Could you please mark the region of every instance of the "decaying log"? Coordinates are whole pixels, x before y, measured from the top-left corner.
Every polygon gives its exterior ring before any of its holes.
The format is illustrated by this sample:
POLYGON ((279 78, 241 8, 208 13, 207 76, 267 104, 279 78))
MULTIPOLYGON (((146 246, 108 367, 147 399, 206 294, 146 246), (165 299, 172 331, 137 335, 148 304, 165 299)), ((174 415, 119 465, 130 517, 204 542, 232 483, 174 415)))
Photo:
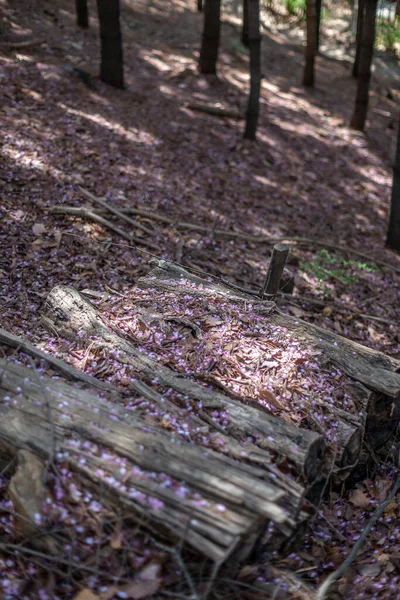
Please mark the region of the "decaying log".
MULTIPOLYGON (((334 406, 321 398, 316 397, 312 400, 321 406, 326 413, 332 415, 337 423, 338 446, 335 448, 336 464, 342 471, 344 467, 352 467, 356 464, 364 438, 371 448, 375 450, 384 445, 394 432, 400 417, 399 397, 400 393, 400 362, 390 357, 335 334, 281 313, 256 301, 253 297, 241 292, 233 292, 217 282, 209 282, 185 271, 182 267, 161 260, 149 275, 138 282, 139 287, 146 289, 151 288, 172 292, 178 295, 193 295, 207 297, 217 297, 234 302, 252 303, 253 309, 261 314, 265 314, 266 321, 288 329, 296 340, 321 353, 321 361, 328 366, 337 367, 353 381, 352 388, 354 396, 361 410, 352 413, 334 406)), ((320 433, 323 425, 318 424, 320 433)))
MULTIPOLYGON (((202 406, 202 411, 213 409, 226 410, 229 414, 229 421, 226 427, 226 433, 240 440, 245 440, 250 436, 254 439, 258 450, 255 456, 251 455, 247 459, 257 461, 261 450, 270 451, 283 455, 296 466, 297 472, 312 481, 319 473, 323 459, 324 441, 320 434, 302 429, 252 406, 242 404, 223 394, 207 388, 159 363, 134 347, 131 342, 121 336, 122 332, 116 333, 115 328, 102 317, 99 312, 82 297, 73 287, 57 286, 51 292, 46 300, 45 314, 52 327, 60 335, 69 339, 86 338, 90 342, 107 348, 113 359, 130 366, 135 374, 152 381, 156 380, 161 385, 174 390, 190 398, 202 406)), ((226 298, 237 301, 243 301, 242 297, 227 288, 225 292, 226 298)), ((272 303, 260 303, 259 311, 271 312, 272 303)), ((192 287, 191 293, 197 293, 192 287)))
MULTIPOLYGON (((211 450, 184 441, 126 410, 124 406, 102 399, 90 392, 50 378, 9 360, 0 359, 0 449, 16 457, 35 455, 44 460, 67 465, 84 485, 94 490, 98 497, 123 513, 125 517, 137 520, 155 534, 186 542, 210 559, 221 562, 238 555, 243 559, 250 553, 257 539, 268 523, 272 522, 283 532, 293 529, 302 501, 304 488, 285 477, 271 464, 258 468, 237 461, 211 450)), ((14 484, 14 498, 19 497, 20 476, 14 484)), ((29 515, 34 509, 25 503, 23 512, 29 515)), ((31 462, 39 472, 40 467, 33 458, 31 462)))

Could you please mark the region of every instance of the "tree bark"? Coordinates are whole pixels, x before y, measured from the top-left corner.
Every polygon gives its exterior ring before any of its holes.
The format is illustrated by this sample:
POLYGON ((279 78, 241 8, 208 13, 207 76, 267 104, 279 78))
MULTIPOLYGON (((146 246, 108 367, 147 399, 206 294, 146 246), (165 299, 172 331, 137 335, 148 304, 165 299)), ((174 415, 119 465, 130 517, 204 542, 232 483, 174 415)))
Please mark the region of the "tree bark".
POLYGON ((216 74, 217 69, 216 68, 220 41, 221 19, 221 0, 206 0, 204 10, 204 23, 201 48, 199 62, 199 72, 205 74, 216 74))
POLYGON ((307 87, 314 87, 315 81, 314 64, 315 66, 315 56, 317 48, 317 13, 316 0, 307 0, 306 13, 306 21, 307 37, 305 53, 305 66, 303 78, 303 85, 307 87))
POLYGON ((249 21, 248 4, 248 0, 243 0, 242 17, 242 22, 241 41, 244 46, 248 48, 249 46, 249 21))
POLYGON ((101 45, 101 68, 100 77, 102 81, 117 88, 124 88, 123 61, 122 39, 120 27, 120 5, 119 0, 97 0, 98 13, 100 25, 101 45))
POLYGON ((400 123, 399 125, 396 151, 393 169, 393 179, 391 201, 390 213, 388 230, 386 243, 391 248, 400 252, 400 123))
POLYGON ((357 78, 357 88, 354 112, 350 124, 353 129, 363 131, 367 115, 369 96, 369 89, 371 74, 371 67, 373 56, 375 37, 375 26, 376 20, 377 0, 364 0, 365 4, 361 38, 358 73, 357 78))
POLYGON ((322 4, 322 0, 316 0, 316 53, 320 52, 319 51, 320 43, 320 32, 321 22, 322 4))
POLYGON ((76 0, 77 25, 83 28, 88 28, 89 26, 89 18, 88 11, 87 0, 76 0))
POLYGON ((356 33, 355 46, 355 55, 352 72, 352 77, 357 78, 358 76, 359 64, 360 58, 361 44, 363 25, 364 20, 365 0, 358 0, 357 17, 356 33))
POLYGON ((248 10, 249 34, 250 62, 250 91, 246 115, 246 122, 244 138, 253 140, 256 139, 256 134, 259 115, 259 103, 261 84, 261 46, 260 23, 260 4, 259 0, 247 0, 248 10))
POLYGON ((400 17, 400 0, 397 0, 396 2, 396 6, 395 15, 396 17, 400 17))
MULTIPOLYGON (((42 459, 57 462, 59 453, 79 482, 93 490, 96 499, 106 499, 110 507, 127 519, 133 519, 157 536, 187 543, 204 556, 216 561, 228 561, 238 546, 246 546, 246 554, 252 551, 257 533, 271 520, 283 532, 290 532, 294 528, 303 498, 304 488, 282 474, 271 463, 262 469, 231 458, 214 450, 176 438, 174 434, 125 409, 123 398, 110 402, 92 393, 42 375, 21 365, 2 358, 0 368, 6 375, 0 382, 0 449, 13 457, 21 458, 21 450, 42 459), (123 477, 117 458, 124 459, 125 471, 131 477, 123 477), (187 493, 181 497, 173 491, 184 484, 187 493), (167 475, 172 485, 164 486, 167 475), (99 447, 107 450, 100 454, 96 451, 99 447), (224 505, 224 511, 218 512, 218 505, 224 505), (207 502, 196 502, 196 497, 200 497, 207 502)), ((21 497, 20 485, 14 485, 13 500, 21 497)), ((31 492, 34 497, 33 483, 41 484, 37 477, 31 482, 31 492)))

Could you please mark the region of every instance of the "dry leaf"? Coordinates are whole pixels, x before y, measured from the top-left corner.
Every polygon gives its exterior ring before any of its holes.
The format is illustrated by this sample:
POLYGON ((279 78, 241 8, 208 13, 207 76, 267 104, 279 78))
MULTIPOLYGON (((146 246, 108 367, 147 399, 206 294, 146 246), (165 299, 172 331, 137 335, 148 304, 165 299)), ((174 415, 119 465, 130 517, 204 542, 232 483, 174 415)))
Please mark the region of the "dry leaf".
POLYGON ((45 225, 41 223, 35 223, 32 228, 33 233, 38 236, 46 232, 47 230, 45 225))
POLYGON ((370 507, 371 502, 366 493, 359 489, 354 489, 356 490, 352 491, 349 497, 349 501, 354 505, 361 508, 366 509, 370 507))
POLYGON ((148 565, 138 573, 133 581, 122 586, 112 586, 105 592, 101 596, 101 600, 110 600, 115 595, 121 593, 124 598, 130 598, 134 600, 141 600, 142 598, 146 598, 154 594, 159 590, 160 584, 160 572, 161 568, 160 564, 155 562, 148 565))
POLYGON ((89 588, 85 588, 79 592, 73 599, 74 600, 100 600, 100 597, 92 592, 89 588))
POLYGON ((263 389, 259 391, 259 398, 266 401, 271 405, 277 408, 281 409, 283 408, 283 404, 278 400, 272 392, 266 389, 263 389))

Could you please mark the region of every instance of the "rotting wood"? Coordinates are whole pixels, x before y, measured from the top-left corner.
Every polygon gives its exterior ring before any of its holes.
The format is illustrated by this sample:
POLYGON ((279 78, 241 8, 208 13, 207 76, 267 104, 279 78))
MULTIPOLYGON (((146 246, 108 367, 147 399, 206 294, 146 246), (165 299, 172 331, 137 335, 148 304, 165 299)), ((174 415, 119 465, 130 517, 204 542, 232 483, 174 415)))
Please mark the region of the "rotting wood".
MULTIPOLYGON (((81 339, 107 349, 114 360, 130 366, 136 374, 152 381, 156 380, 160 385, 170 388, 202 405, 202 410, 216 409, 229 411, 229 418, 226 433, 243 440, 250 436, 254 437, 256 445, 261 449, 272 451, 284 456, 295 465, 299 473, 312 481, 320 471, 325 443, 322 436, 314 432, 302 429, 252 406, 244 405, 221 393, 207 388, 189 378, 166 367, 134 347, 130 341, 121 337, 122 331, 116 332, 116 328, 110 323, 73 288, 65 286, 57 286, 50 293, 45 304, 45 314, 52 326, 60 335, 70 339, 81 339)), ((242 298, 227 288, 226 298, 237 301, 242 298)), ((270 312, 272 303, 259 303, 260 312, 270 312)), ((192 285, 191 294, 195 291, 192 285)), ((152 278, 147 282, 151 285, 152 278)), ((206 285, 201 291, 206 291, 206 285)))
POLYGON ((225 561, 270 520, 282 531, 293 531, 297 513, 300 509, 303 491, 301 486, 286 478, 272 465, 260 468, 238 462, 214 451, 181 440, 128 411, 122 406, 102 399, 89 392, 45 376, 37 377, 33 370, 5 359, 0 359, 0 368, 3 374, 0 384, 0 447, 15 456, 21 451, 27 451, 48 461, 55 449, 55 459, 61 461, 78 474, 78 478, 95 491, 99 499, 106 498, 111 507, 122 511, 125 518, 133 518, 158 535, 162 533, 171 539, 182 539, 208 558, 217 561, 225 561), (114 456, 126 458, 125 470, 129 477, 124 476, 116 465, 114 456), (183 496, 173 491, 183 485, 187 491, 183 496), (163 485, 166 478, 172 483, 168 486, 163 485), (43 401, 43 389, 46 389, 46 402, 43 401))
POLYGON ((266 296, 271 297, 275 297, 278 292, 285 265, 289 251, 289 248, 283 244, 276 244, 273 248, 272 254, 265 281, 261 295, 262 299, 266 296))
MULTIPOLYGON (((399 419, 400 373, 400 362, 390 357, 311 324, 306 323, 278 311, 265 311, 266 317, 270 323, 286 328, 301 342, 321 353, 323 362, 328 366, 336 366, 355 383, 352 387, 354 395, 360 405, 360 411, 356 414, 338 414, 337 408, 317 397, 316 400, 323 403, 324 411, 334 417, 337 422, 337 435, 339 442, 336 465, 341 469, 348 466, 349 470, 356 464, 364 436, 373 450, 383 446, 394 432, 399 419)), ((148 276, 138 281, 139 287, 160 289, 182 295, 214 295, 234 301, 240 296, 242 302, 251 302, 254 309, 263 314, 262 303, 257 304, 252 296, 238 292, 232 293, 228 288, 214 281, 210 282, 186 271, 181 267, 161 260, 148 276)))

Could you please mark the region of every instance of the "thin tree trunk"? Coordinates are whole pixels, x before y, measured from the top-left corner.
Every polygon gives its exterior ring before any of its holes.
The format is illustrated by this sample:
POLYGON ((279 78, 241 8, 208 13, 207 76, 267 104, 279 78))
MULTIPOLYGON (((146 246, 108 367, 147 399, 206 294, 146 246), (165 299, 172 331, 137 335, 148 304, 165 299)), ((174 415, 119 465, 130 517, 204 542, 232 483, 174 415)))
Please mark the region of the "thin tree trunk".
POLYGON ((243 0, 242 19, 242 25, 241 40, 242 44, 246 47, 249 47, 249 21, 248 6, 248 2, 247 0, 243 0))
POLYGON ((317 43, 317 17, 316 0, 307 0, 306 17, 307 38, 305 54, 305 66, 303 78, 303 85, 309 87, 314 87, 315 79, 314 68, 317 43))
POLYGON ((100 79, 106 83, 118 88, 124 88, 122 40, 120 26, 120 5, 119 0, 97 0, 97 4, 100 24, 101 44, 101 70, 100 79))
POLYGON ((88 11, 87 0, 76 0, 77 25, 83 28, 88 28, 89 26, 89 18, 88 11))
POLYGON ((216 74, 216 66, 220 41, 221 19, 221 0, 206 0, 204 10, 204 24, 201 48, 199 62, 199 72, 205 74, 216 74))
POLYGON ((393 179, 389 223, 386 242, 389 247, 400 252, 400 122, 399 125, 397 141, 397 145, 394 164, 393 167, 393 179))
POLYGON ((203 10, 203 0, 197 0, 197 10, 200 12, 204 11, 203 10))
POLYGON ((364 20, 365 4, 365 0, 358 0, 357 19, 356 39, 355 44, 356 47, 355 56, 352 73, 353 77, 356 78, 358 77, 359 64, 360 58, 361 44, 363 25, 364 20))
POLYGON ((319 51, 320 43, 320 32, 321 20, 322 4, 322 0, 316 0, 316 53, 320 52, 319 51))
POLYGON ((397 0, 396 5, 395 15, 396 17, 400 17, 400 0, 397 0))
POLYGON ((260 23, 260 4, 259 0, 247 0, 248 5, 249 25, 250 70, 250 91, 248 105, 246 115, 246 123, 244 135, 245 138, 254 140, 256 137, 257 126, 259 115, 259 102, 261 83, 261 46, 260 23))
POLYGON ((358 70, 356 99, 354 112, 350 124, 351 127, 360 131, 364 130, 367 113, 369 96, 369 87, 371 75, 371 66, 372 62, 375 37, 375 28, 376 18, 377 0, 365 0, 364 19, 362 29, 361 44, 358 70))

